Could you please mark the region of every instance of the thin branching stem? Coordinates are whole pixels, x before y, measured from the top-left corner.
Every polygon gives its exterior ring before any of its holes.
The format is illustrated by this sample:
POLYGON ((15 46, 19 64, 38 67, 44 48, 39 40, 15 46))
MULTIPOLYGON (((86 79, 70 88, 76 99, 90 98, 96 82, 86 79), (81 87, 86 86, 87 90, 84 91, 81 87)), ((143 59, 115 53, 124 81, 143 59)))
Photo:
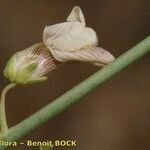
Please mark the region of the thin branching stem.
POLYGON ((7 120, 6 115, 5 100, 7 92, 11 89, 17 85, 15 83, 11 83, 5 87, 2 92, 0 102, 0 128, 1 134, 3 134, 7 132, 8 130, 7 120))

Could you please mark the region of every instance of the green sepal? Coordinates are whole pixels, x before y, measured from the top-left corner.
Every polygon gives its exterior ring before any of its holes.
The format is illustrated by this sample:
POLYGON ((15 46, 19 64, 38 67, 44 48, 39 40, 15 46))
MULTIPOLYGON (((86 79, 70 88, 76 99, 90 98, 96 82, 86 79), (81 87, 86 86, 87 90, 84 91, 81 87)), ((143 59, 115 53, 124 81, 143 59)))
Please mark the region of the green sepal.
POLYGON ((36 79, 29 80, 26 84, 28 84, 28 85, 41 83, 46 81, 48 78, 47 76, 43 76, 43 77, 36 79))
POLYGON ((38 64, 36 63, 32 63, 26 67, 25 66, 25 70, 29 73, 31 73, 36 69, 38 64))
POLYGON ((15 69, 14 63, 15 65, 16 63, 16 54, 15 54, 13 55, 12 56, 8 61, 4 70, 3 73, 6 78, 9 78, 13 83, 15 75, 16 74, 15 69))
POLYGON ((18 73, 17 71, 16 74, 15 79, 15 83, 20 84, 27 84, 30 79, 32 74, 36 68, 37 67, 37 63, 33 63, 28 65, 22 69, 19 69, 18 73))

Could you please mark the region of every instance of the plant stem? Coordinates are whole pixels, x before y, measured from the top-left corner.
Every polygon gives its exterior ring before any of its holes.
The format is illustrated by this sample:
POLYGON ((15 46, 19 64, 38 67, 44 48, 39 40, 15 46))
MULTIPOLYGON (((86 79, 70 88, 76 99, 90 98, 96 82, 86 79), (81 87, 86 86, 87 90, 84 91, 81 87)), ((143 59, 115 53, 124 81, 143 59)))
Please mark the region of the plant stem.
MULTIPOLYGON (((133 63, 140 58, 145 55, 149 53, 150 53, 150 36, 148 36, 148 37, 138 44, 122 55, 115 60, 110 64, 105 67, 87 79, 76 86, 66 93, 47 105, 26 119, 11 128, 10 129, 6 134, 0 137, 1 140, 10 141, 18 140, 24 136, 28 133, 42 124, 67 108, 79 100, 97 87, 101 85, 129 65, 133 63)), ((0 149, 4 149, 7 147, 4 147, 0 146, 0 149)))
POLYGON ((8 128, 6 116, 5 101, 6 95, 9 90, 16 86, 16 84, 15 83, 11 83, 5 87, 2 92, 0 102, 0 125, 1 129, 0 127, 1 131, 1 134, 3 134, 7 132, 8 130, 8 128))

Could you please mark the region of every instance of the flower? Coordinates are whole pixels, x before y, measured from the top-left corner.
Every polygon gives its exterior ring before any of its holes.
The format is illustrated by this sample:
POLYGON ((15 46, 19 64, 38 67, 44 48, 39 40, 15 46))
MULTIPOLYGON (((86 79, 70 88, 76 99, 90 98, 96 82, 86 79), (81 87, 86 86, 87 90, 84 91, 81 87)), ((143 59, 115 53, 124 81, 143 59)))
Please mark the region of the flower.
POLYGON ((46 26, 43 32, 43 42, 34 45, 30 47, 16 53, 10 58, 4 70, 4 75, 14 83, 19 84, 30 84, 42 82, 46 80, 47 78, 45 75, 49 72, 55 69, 60 62, 75 61, 87 62, 99 66, 103 66, 113 61, 114 60, 114 56, 106 50, 96 46, 98 45, 98 41, 96 33, 92 28, 86 27, 85 19, 83 14, 81 10, 78 6, 75 6, 68 17, 66 22, 61 23, 49 26, 46 26))
POLYGON ((75 6, 68 17, 66 22, 60 23, 54 25, 46 26, 43 33, 43 41, 46 46, 51 52, 55 59, 59 61, 59 62, 74 61, 78 61, 89 62, 96 65, 103 66, 113 61, 114 60, 114 56, 103 48, 97 47, 98 43, 98 41, 96 33, 92 28, 86 27, 86 24, 84 16, 80 8, 81 7, 75 6))
POLYGON ((50 52, 45 46, 43 43, 39 43, 16 53, 10 58, 4 70, 4 76, 11 80, 11 82, 13 82, 17 84, 30 84, 42 82, 46 80, 47 78, 45 75, 52 70, 56 68, 56 65, 57 63, 53 57, 50 52))

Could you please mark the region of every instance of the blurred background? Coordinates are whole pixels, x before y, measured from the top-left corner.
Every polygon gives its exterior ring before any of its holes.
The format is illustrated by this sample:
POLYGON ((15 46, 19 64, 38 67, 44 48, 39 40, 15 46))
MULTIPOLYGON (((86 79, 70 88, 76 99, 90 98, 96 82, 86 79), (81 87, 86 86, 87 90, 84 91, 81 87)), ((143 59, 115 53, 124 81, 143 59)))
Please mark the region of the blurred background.
MULTIPOLYGON (((70 139, 77 140, 77 147, 69 148, 56 148, 54 149, 88 150, 150 150, 150 85, 150 55, 145 57, 123 71, 114 77, 102 86, 98 88, 80 101, 35 130, 19 141, 24 142, 29 139, 35 140, 60 139, 70 139)), ((73 6, 78 5, 82 8, 88 25, 96 30, 99 38, 99 45, 108 50, 117 57, 142 40, 150 33, 150 12, 149 14, 150 5, 149 1, 145 0, 94 0, 31 0, 0 0, 0 88, 1 91, 9 81, 3 77, 2 72, 9 57, 14 53, 42 40, 42 33, 44 26, 65 21, 73 6)), ((9 125, 12 126, 21 121, 38 110, 82 81, 97 71, 99 68, 90 65, 80 64, 63 64, 56 70, 50 73, 48 81, 41 84, 29 86, 16 87, 8 93, 6 102, 8 121, 9 125)), ((32 148, 24 146, 20 146, 17 148, 9 148, 19 150, 36 150, 39 148, 32 148)))

